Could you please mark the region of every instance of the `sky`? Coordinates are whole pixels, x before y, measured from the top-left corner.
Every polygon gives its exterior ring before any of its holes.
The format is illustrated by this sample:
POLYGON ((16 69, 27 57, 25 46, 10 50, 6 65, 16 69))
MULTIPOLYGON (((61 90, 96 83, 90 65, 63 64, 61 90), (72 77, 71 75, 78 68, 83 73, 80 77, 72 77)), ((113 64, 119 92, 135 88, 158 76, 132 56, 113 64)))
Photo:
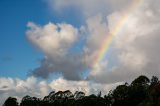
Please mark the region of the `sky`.
POLYGON ((86 94, 97 93, 101 90, 105 95, 110 90, 115 88, 119 84, 132 81, 132 80, 140 75, 147 75, 149 78, 154 75, 160 77, 160 56, 159 58, 160 50, 159 42, 160 38, 160 18, 159 20, 160 13, 159 0, 89 0, 68 0, 66 3, 66 0, 28 0, 24 1, 20 0, 16 0, 12 1, 8 0, 1 0, 0 3, 0 98, 0 106, 8 96, 17 97, 19 101, 23 96, 28 95, 40 97, 42 98, 47 95, 50 91, 69 90, 75 92, 76 90, 85 92, 86 94))

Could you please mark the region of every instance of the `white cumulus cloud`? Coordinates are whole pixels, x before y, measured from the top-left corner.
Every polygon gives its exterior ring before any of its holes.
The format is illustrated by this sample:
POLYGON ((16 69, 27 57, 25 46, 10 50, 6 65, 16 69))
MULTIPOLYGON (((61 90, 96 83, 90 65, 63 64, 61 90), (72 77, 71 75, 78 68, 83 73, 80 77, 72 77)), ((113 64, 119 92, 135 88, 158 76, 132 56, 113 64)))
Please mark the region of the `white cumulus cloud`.
POLYGON ((2 105, 7 98, 11 96, 11 97, 15 97, 18 99, 19 103, 23 97, 27 95, 32 96, 33 96, 44 99, 43 98, 43 97, 48 95, 51 91, 58 91, 63 90, 61 91, 69 90, 73 93, 75 93, 75 91, 81 91, 85 93, 87 95, 94 93, 98 93, 100 90, 105 94, 107 94, 109 90, 115 88, 116 85, 121 84, 119 83, 107 85, 98 84, 94 83, 91 83, 87 81, 71 81, 65 80, 65 79, 61 77, 57 79, 50 82, 43 81, 39 81, 38 79, 34 77, 30 77, 25 80, 24 80, 17 78, 8 78, 2 77, 4 78, 0 78, 0 105, 2 105))

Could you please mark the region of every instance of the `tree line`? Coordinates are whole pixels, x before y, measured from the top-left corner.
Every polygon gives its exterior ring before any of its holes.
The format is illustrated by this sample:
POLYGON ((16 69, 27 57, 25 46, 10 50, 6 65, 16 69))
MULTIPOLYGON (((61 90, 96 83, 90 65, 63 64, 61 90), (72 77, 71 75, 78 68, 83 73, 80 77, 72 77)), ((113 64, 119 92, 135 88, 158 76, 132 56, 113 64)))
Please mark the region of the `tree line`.
POLYGON ((100 91, 97 95, 93 94, 86 96, 84 92, 78 91, 77 91, 73 94, 72 92, 68 90, 64 91, 57 91, 59 92, 52 91, 49 95, 44 97, 43 99, 35 97, 31 97, 27 95, 28 96, 23 97, 20 103, 18 103, 16 98, 12 97, 10 97, 4 102, 3 106, 160 106, 160 82, 158 78, 159 77, 154 76, 150 79, 145 76, 141 75, 130 83, 131 84, 126 83, 121 85, 118 85, 115 89, 110 91, 107 95, 102 96, 100 91))

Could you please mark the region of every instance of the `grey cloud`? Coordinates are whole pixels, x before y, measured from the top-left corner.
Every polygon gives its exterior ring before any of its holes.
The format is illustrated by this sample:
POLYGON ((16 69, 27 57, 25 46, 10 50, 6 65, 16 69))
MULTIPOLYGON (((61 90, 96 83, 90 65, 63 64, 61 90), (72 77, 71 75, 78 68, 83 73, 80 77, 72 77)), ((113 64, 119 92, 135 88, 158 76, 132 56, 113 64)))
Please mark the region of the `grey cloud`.
POLYGON ((75 43, 76 42, 81 39, 78 34, 78 29, 74 28, 72 25, 66 24, 58 24, 56 25, 52 23, 50 23, 42 27, 38 26, 33 23, 30 23, 28 24, 30 28, 27 32, 27 36, 30 42, 43 52, 45 56, 45 58, 41 60, 40 65, 41 66, 33 70, 31 74, 39 77, 48 78, 48 76, 52 73, 59 73, 63 75, 64 77, 65 78, 71 80, 78 80, 82 79, 81 73, 85 70, 87 66, 86 65, 84 59, 83 53, 74 53, 70 52, 70 50, 75 43))
MULTIPOLYGON (((116 24, 123 18, 122 14, 124 14, 127 8, 131 2, 126 2, 126 0, 120 0, 120 6, 113 10, 111 14, 109 15, 104 14, 96 13, 98 15, 87 17, 86 20, 86 25, 82 26, 83 31, 85 32, 86 40, 86 44, 83 49, 83 54, 72 54, 76 56, 73 59, 68 50, 81 38, 76 36, 80 34, 81 29, 75 28, 71 25, 68 30, 67 26, 69 25, 65 25, 62 29, 67 28, 66 33, 69 29, 69 33, 66 35, 74 35, 70 37, 75 39, 69 40, 65 38, 61 41, 67 42, 65 47, 57 37, 57 35, 59 36, 54 28, 52 30, 55 30, 52 32, 50 27, 45 27, 50 25, 42 27, 35 26, 39 30, 28 30, 31 32, 27 35, 31 36, 31 40, 34 45, 38 46, 39 49, 43 51, 46 56, 41 62, 41 66, 33 71, 33 75, 40 76, 46 78, 51 73, 58 72, 62 73, 63 77, 70 80, 81 80, 82 78, 80 72, 90 67, 90 74, 87 79, 93 80, 100 83, 114 83, 120 81, 124 81, 131 80, 139 75, 143 74, 149 76, 155 75, 159 75, 159 63, 160 61, 158 57, 159 53, 159 45, 158 41, 160 32, 158 30, 160 26, 160 21, 158 17, 160 16, 160 10, 158 6, 159 2, 158 0, 154 1, 154 2, 149 0, 143 1, 139 5, 134 11, 130 13, 125 14, 131 14, 126 21, 126 23, 122 28, 120 33, 118 33, 114 39, 114 41, 110 47, 113 50, 108 51, 109 57, 111 60, 105 59, 97 64, 98 68, 96 72, 92 72, 93 64, 95 61, 96 56, 99 51, 99 47, 100 47, 103 40, 116 24), (48 32, 49 32, 55 33, 56 37, 52 38, 48 32), (46 44, 46 40, 51 42, 55 42, 56 46, 48 42, 46 44), (32 36, 38 36, 40 38, 33 38, 32 40, 32 36), (104 16, 108 18, 105 21, 104 16), (116 63, 112 63, 112 61, 116 61, 116 63), (112 64, 111 67, 107 65, 112 64), (43 37, 47 35, 47 38, 43 37), (127 6, 122 5, 127 4, 127 6), (104 63, 104 65, 100 64, 104 63), (71 33, 76 32, 78 33, 71 33)), ((65 5, 71 5, 69 4, 64 4, 63 0, 56 3, 58 9, 65 5)), ((107 1, 110 5, 114 5, 116 8, 117 2, 113 1, 107 1)), ((51 26, 58 27, 56 25, 51 24, 51 26)), ((71 1, 67 3, 72 2, 74 6, 75 3, 71 1)), ((104 4, 106 1, 102 0, 104 4)), ((83 2, 85 5, 85 1, 80 1, 83 2)), ((63 36, 64 33, 60 35, 63 36)))
MULTIPOLYGON (((159 56, 160 52, 159 42, 160 38, 159 34, 160 22, 159 18, 160 14, 160 10, 158 6, 156 5, 160 3, 159 1, 154 1, 146 0, 146 1, 142 3, 140 7, 135 10, 131 15, 128 20, 127 26, 124 26, 122 30, 121 28, 121 33, 117 33, 119 34, 115 36, 117 37, 115 40, 113 49, 116 49, 118 52, 113 56, 117 57, 118 64, 117 64, 110 70, 107 68, 102 68, 102 70, 107 70, 105 71, 100 71, 95 74, 90 76, 89 78, 95 78, 95 82, 96 81, 100 83, 114 83, 120 81, 129 81, 135 78, 140 75, 145 75, 149 77, 154 76, 152 75, 160 76, 160 68, 159 63, 160 65, 160 60, 159 56)), ((119 14, 121 14, 121 10, 115 14, 111 15, 111 19, 114 19, 114 17, 118 17, 120 18, 119 14)), ((109 21, 110 25, 114 24, 116 21, 111 20, 109 21)))
POLYGON ((67 56, 62 59, 58 58, 59 59, 52 58, 54 59, 43 59, 41 62, 41 66, 37 68, 34 70, 33 71, 33 75, 40 77, 47 78, 48 78, 51 73, 59 73, 63 75, 65 79, 72 80, 78 80, 83 79, 83 76, 81 76, 82 72, 85 70, 86 66, 84 62, 82 61, 80 57, 77 58, 76 56, 75 58, 72 56, 67 56))

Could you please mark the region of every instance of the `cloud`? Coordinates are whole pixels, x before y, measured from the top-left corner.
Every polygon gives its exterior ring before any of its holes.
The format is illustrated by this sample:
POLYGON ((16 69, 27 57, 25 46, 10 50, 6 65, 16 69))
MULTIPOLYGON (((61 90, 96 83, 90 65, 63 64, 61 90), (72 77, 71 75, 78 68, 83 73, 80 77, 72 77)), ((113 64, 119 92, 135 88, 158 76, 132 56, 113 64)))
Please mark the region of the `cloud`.
POLYGON ((103 14, 103 16, 106 16, 113 12, 118 10, 122 10, 126 9, 130 6, 133 1, 127 0, 117 0, 119 1, 115 0, 81 0, 77 1, 73 0, 68 0, 67 2, 64 0, 47 0, 47 3, 51 9, 52 10, 53 10, 59 13, 63 13, 64 10, 68 8, 72 8, 71 7, 78 9, 81 12, 83 16, 80 17, 84 17, 87 18, 93 16, 94 16, 98 14, 103 14))
POLYGON ((56 80, 53 80, 50 84, 50 86, 54 89, 58 91, 58 90, 62 90, 63 91, 68 89, 72 91, 73 92, 77 91, 81 91, 85 92, 86 95, 89 95, 94 93, 95 95, 97 92, 97 95, 99 91, 102 91, 103 95, 107 94, 110 90, 115 88, 117 85, 122 84, 122 82, 118 82, 113 84, 103 84, 95 83, 88 81, 83 80, 81 81, 69 81, 64 79, 64 78, 61 77, 56 80))
POLYGON ((82 91, 86 93, 86 95, 87 95, 94 93, 98 93, 101 89, 104 94, 105 94, 111 89, 115 88, 116 85, 121 84, 119 83, 107 85, 103 85, 94 83, 91 83, 87 81, 70 81, 66 80, 61 77, 48 83, 48 82, 41 80, 43 81, 40 81, 34 77, 30 77, 25 80, 20 79, 16 78, 9 78, 1 77, 0 80, 0 104, 1 106, 4 102, 9 96, 15 97, 18 99, 19 103, 23 97, 27 95, 38 97, 43 99, 43 97, 48 95, 51 91, 56 91, 63 90, 61 91, 68 90, 69 90, 73 92, 73 93, 76 91, 82 91))
POLYGON ((28 25, 28 27, 31 29, 26 32, 28 33, 26 33, 29 40, 44 52, 50 55, 51 52, 57 56, 58 55, 63 56, 66 51, 77 39, 77 29, 72 26, 73 25, 65 24, 58 24, 56 25, 52 23, 48 23, 48 24, 42 27, 35 24, 31 22, 29 22, 28 25), (62 48, 63 46, 63 50, 62 48))
MULTIPOLYGON (((158 17, 160 14, 159 7, 156 5, 160 2, 158 1, 151 2, 150 0, 143 1, 136 9, 130 13, 126 13, 126 9, 131 5, 131 2, 126 2, 126 0, 120 0, 119 2, 121 5, 116 8, 118 4, 113 0, 111 1, 107 0, 103 0, 98 3, 97 4, 97 0, 93 1, 93 5, 86 3, 92 1, 73 1, 71 0, 67 2, 61 1, 52 1, 56 9, 62 9, 66 8, 71 5, 77 5, 81 8, 90 13, 89 9, 93 10, 102 7, 99 5, 107 3, 112 6, 112 13, 108 14, 101 14, 101 12, 95 12, 96 16, 88 16, 86 19, 86 24, 79 29, 72 26, 68 24, 56 24, 50 23, 44 26, 39 26, 32 23, 28 23, 30 28, 27 33, 27 35, 30 41, 41 50, 43 51, 46 57, 41 61, 41 66, 33 71, 33 75, 40 76, 47 78, 51 72, 61 72, 65 79, 72 80, 82 80, 81 72, 85 71, 89 68, 91 69, 88 78, 90 80, 95 79, 94 81, 101 83, 114 83, 118 81, 122 81, 132 79, 142 74, 149 76, 155 75, 159 75, 159 65, 160 59, 157 57, 160 51, 158 46, 160 21, 158 17), (95 73, 92 70, 93 64, 100 47, 103 40, 115 27, 123 17, 122 13, 123 14, 129 14, 129 15, 124 25, 120 28, 120 32, 116 36, 110 47, 111 51, 110 49, 107 54, 110 60, 107 58, 96 64, 98 68, 95 73), (74 46, 81 38, 82 36, 86 39, 84 47, 82 49, 82 54, 70 52, 70 48, 74 46), (80 34, 83 29, 84 35, 80 34), (93 9, 92 6, 94 7, 96 4, 96 8, 93 9), (125 3, 127 6, 123 7, 125 3), (104 20, 104 16, 106 17, 104 20)), ((106 8, 103 9, 106 10, 106 8)))
POLYGON ((63 14, 63 11, 67 8, 75 7, 79 10, 81 11, 84 16, 85 17, 94 16, 92 15, 97 15, 97 13, 99 13, 108 14, 110 11, 110 6, 108 0, 86 0, 88 1, 84 0, 77 1, 73 0, 68 0, 67 2, 64 0, 48 0, 47 2, 50 8, 58 12, 62 12, 63 14))
POLYGON ((26 96, 27 95, 39 97, 43 97, 47 95, 49 91, 50 92, 51 91, 51 87, 46 83, 48 82, 43 81, 39 81, 34 77, 30 77, 25 80, 22 80, 18 78, 9 78, 1 77, 0 80, 0 105, 2 105, 5 100, 10 96, 15 97, 20 101, 22 97, 26 96))
MULTIPOLYGON (((100 8, 101 3, 108 3, 113 6, 112 13, 108 14, 101 14, 101 12, 95 12, 96 15, 86 17, 86 24, 81 26, 82 27, 78 29, 71 25, 67 24, 56 24, 50 23, 43 26, 39 26, 32 23, 28 23, 30 28, 27 33, 27 35, 30 41, 41 50, 45 53, 45 58, 41 62, 41 66, 33 71, 33 75, 40 76, 46 78, 48 77, 50 73, 57 72, 61 72, 64 79, 71 80, 81 80, 85 79, 80 75, 86 70, 90 69, 90 73, 87 77, 88 80, 93 80, 99 83, 115 83, 121 81, 127 81, 133 79, 139 75, 143 74, 149 76, 155 75, 159 76, 159 66, 160 58, 157 57, 160 52, 158 44, 159 37, 159 33, 160 21, 158 17, 160 16, 160 8, 156 5, 160 2, 158 1, 151 2, 150 0, 142 1, 131 13, 127 13, 126 9, 131 5, 131 2, 126 2, 126 0, 121 0, 119 1, 121 5, 119 7, 115 8, 118 4, 114 1, 107 1, 103 0, 99 3, 95 0, 91 7, 97 4, 97 8, 100 8), (109 58, 104 58, 101 62, 97 63, 97 71, 92 71, 93 65, 98 52, 100 47, 103 40, 115 27, 123 17, 122 13, 129 15, 124 24, 120 29, 119 33, 117 33, 111 46, 109 51, 107 51, 107 57, 109 58), (84 45, 81 53, 70 52, 70 48, 74 47, 79 40, 80 42, 82 37, 85 37, 84 45), (123 6, 127 3, 127 6, 123 6)), ((84 5, 79 7, 84 9, 88 12, 85 6, 89 1, 73 1, 65 2, 62 0, 58 1, 53 1, 56 8, 63 9, 68 7, 65 6, 76 5, 84 5)), ((95 10, 89 6, 87 6, 91 9, 95 10)))
MULTIPOLYGON (((160 64, 159 52, 160 54, 160 49, 158 40, 160 39, 159 33, 160 33, 159 29, 160 27, 160 21, 158 17, 160 16, 160 8, 156 5, 160 2, 158 1, 153 1, 147 0, 144 2, 130 14, 129 18, 126 20, 125 24, 121 29, 114 39, 112 50, 113 49, 117 51, 114 56, 118 58, 117 59, 118 64, 114 64, 113 68, 110 70, 107 68, 104 69, 102 66, 102 70, 97 73, 93 75, 90 76, 94 78, 95 78, 97 82, 104 83, 113 83, 119 81, 128 81, 135 78, 136 77, 141 74, 149 76, 149 77, 153 75, 160 76, 159 69, 160 71, 159 62, 160 64), (108 69, 110 71, 102 71, 108 69)), ((109 30, 111 31, 119 20, 119 19, 123 18, 121 14, 126 10, 122 10, 113 13, 107 17, 108 19, 109 30)))
POLYGON ((87 68, 92 68, 96 55, 97 54, 102 41, 108 32, 108 28, 106 22, 102 20, 104 19, 100 13, 99 15, 89 18, 86 23, 87 23, 86 26, 82 26, 82 27, 78 29, 73 27, 72 25, 66 24, 58 24, 50 23, 46 25, 42 26, 39 26, 33 23, 29 22, 28 25, 29 28, 27 32, 26 31, 27 37, 32 44, 43 52, 45 56, 41 61, 40 63, 40 67, 37 68, 33 70, 31 74, 35 76, 46 78, 48 78, 51 73, 60 73, 65 79, 72 80, 82 80, 86 76, 82 76, 83 72, 84 72, 89 69, 87 68), (82 39, 85 39, 85 44, 87 44, 82 47, 80 54, 79 52, 70 51, 71 48, 75 49, 75 46, 77 42, 81 42, 82 39))
POLYGON ((74 28, 72 25, 66 24, 57 24, 50 23, 44 26, 39 26, 35 24, 30 22, 28 25, 29 29, 26 34, 30 42, 44 53, 45 57, 45 58, 41 60, 40 67, 37 68, 32 71, 33 75, 38 76, 45 78, 47 78, 48 77, 50 73, 61 73, 64 77, 65 78, 71 80, 80 80, 82 76, 81 75, 86 66, 84 61, 83 58, 83 54, 79 53, 74 53, 70 52, 74 43, 80 39, 79 35, 78 34, 78 29, 74 28))

